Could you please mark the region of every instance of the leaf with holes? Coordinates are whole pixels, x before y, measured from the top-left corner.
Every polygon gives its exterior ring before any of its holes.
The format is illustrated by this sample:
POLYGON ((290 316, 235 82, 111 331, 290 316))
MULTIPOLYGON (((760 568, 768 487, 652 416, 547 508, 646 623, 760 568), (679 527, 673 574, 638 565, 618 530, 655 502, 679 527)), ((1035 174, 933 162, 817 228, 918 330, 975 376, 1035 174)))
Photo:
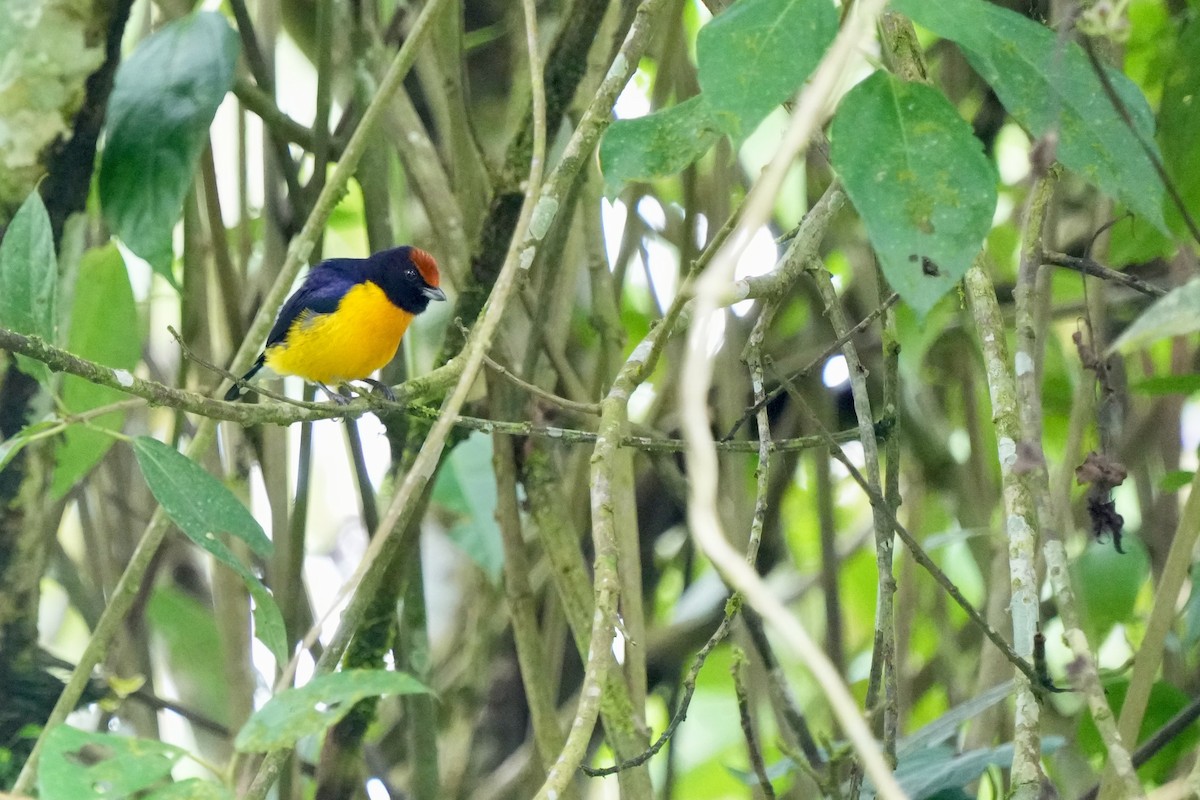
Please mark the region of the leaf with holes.
POLYGON ((190 539, 241 576, 254 600, 255 635, 268 646, 279 662, 286 660, 287 645, 281 612, 270 593, 253 573, 217 535, 228 534, 241 539, 260 557, 270 556, 272 545, 255 519, 227 488, 196 463, 173 448, 150 437, 142 436, 133 439, 133 448, 140 468, 152 493, 168 515, 190 539))
POLYGON ((144 40, 118 70, 107 110, 106 143, 102 156, 98 187, 105 219, 123 242, 174 285, 172 233, 217 108, 233 84, 239 48, 238 37, 221 13, 201 10, 174 21, 144 40))
POLYGON ((1082 48, 1048 28, 1017 13, 982 0, 959 0, 951 4, 940 0, 895 0, 892 7, 940 36, 958 44, 975 70, 994 90, 1006 109, 1036 138, 1054 131, 1057 135, 1056 157, 1068 168, 1092 182, 1159 229, 1166 230, 1163 214, 1163 185, 1142 143, 1158 156, 1152 111, 1139 88, 1123 75, 1111 69, 1105 73, 1130 116, 1136 135, 1117 111, 1082 48))
MULTIPOLYGON (((55 344, 56 310, 56 296, 58 277, 51 224, 40 194, 35 190, 26 199, 9 224, 0 243, 0 326, 27 335, 36 336, 51 344, 55 344)), ((45 364, 18 354, 17 361, 22 371, 45 383, 51 375, 45 364)))
POLYGON ((864 223, 888 282, 913 309, 923 315, 960 280, 978 252, 989 229, 996 204, 996 173, 968 125, 940 92, 922 84, 906 82, 879 71, 852 89, 841 103, 831 127, 831 159, 864 223))
POLYGON ((304 686, 279 692, 249 719, 236 738, 235 747, 241 752, 260 752, 290 746, 305 736, 320 734, 340 720, 361 700, 382 695, 429 693, 429 689, 409 674, 380 670, 347 670, 315 678, 304 686))
POLYGON ((103 797, 107 800, 141 797, 147 789, 170 781, 172 768, 188 754, 180 748, 150 740, 81 731, 66 725, 59 725, 48 734, 38 769, 38 796, 43 800, 79 800, 83 798, 103 797))
POLYGON ((698 78, 702 91, 722 129, 738 144, 749 136, 772 110, 793 96, 803 82, 813 71, 836 34, 838 26, 837 12, 830 0, 740 0, 703 27, 697 37, 698 78))

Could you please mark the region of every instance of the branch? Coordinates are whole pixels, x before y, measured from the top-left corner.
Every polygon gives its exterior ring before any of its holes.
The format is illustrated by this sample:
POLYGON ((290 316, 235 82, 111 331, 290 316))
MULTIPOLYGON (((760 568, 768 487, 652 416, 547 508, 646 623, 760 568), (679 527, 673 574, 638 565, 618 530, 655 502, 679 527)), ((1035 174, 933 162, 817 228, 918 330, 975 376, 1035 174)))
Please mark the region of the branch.
POLYGON ((1065 268, 1123 285, 1149 296, 1157 298, 1167 294, 1167 290, 1149 283, 1139 278, 1105 266, 1088 257, 1078 257, 1056 252, 1043 252, 1042 257, 1043 263, 1065 268))
POLYGON ((801 94, 785 137, 775 157, 751 190, 740 223, 696 283, 696 298, 682 372, 680 412, 688 445, 687 460, 690 488, 688 515, 691 532, 700 550, 714 563, 727 584, 744 593, 748 602, 781 633, 813 674, 882 798, 904 797, 845 683, 824 654, 813 642, 799 619, 773 596, 760 577, 727 541, 715 506, 719 493, 716 457, 707 405, 714 364, 708 353, 707 334, 721 298, 727 291, 737 261, 755 232, 769 217, 785 173, 819 126, 840 79, 847 73, 851 60, 872 34, 875 21, 886 2, 879 0, 862 0, 851 8, 840 32, 801 94))

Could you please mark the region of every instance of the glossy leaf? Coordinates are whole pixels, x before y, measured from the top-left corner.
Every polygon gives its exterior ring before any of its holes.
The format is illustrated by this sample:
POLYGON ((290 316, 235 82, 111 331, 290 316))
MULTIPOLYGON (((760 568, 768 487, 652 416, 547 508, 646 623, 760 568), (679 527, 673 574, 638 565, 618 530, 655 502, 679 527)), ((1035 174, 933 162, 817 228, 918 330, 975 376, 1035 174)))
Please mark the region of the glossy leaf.
MULTIPOLYGON (((51 344, 55 344, 56 314, 56 297, 58 273, 50 221, 39 192, 33 191, 26 199, 8 226, 0 243, 0 326, 23 334, 36 336, 51 344)), ((43 363, 18 355, 18 364, 23 371, 43 382, 47 381, 50 373, 43 363)))
POLYGON ((196 463, 173 448, 150 437, 142 436, 133 440, 133 448, 140 468, 152 493, 168 515, 190 539, 241 576, 254 600, 255 634, 281 662, 286 659, 287 645, 282 616, 272 596, 258 578, 228 547, 217 535, 230 534, 244 541, 260 557, 270 556, 272 545, 255 519, 227 488, 196 463))
MULTIPOLYGON (((141 341, 136 305, 124 262, 115 244, 86 252, 80 263, 76 293, 72 307, 67 349, 80 357, 117 369, 132 370, 140 359, 141 341)), ((59 499, 91 470, 112 445, 114 440, 100 431, 77 424, 66 429, 62 446, 57 451, 51 494, 59 499)), ((62 386, 62 402, 68 413, 77 414, 117 402, 128 397, 122 392, 66 374, 62 386)), ((126 415, 122 410, 89 420, 92 427, 119 431, 126 415)))
POLYGON ((743 141, 773 109, 793 96, 815 67, 836 34, 838 26, 837 12, 830 0, 740 0, 703 27, 696 38, 698 77, 702 91, 722 129, 737 143, 743 141))
POLYGON ((962 724, 1011 696, 1015 690, 1013 681, 1006 681, 983 692, 953 708, 898 742, 896 747, 897 757, 902 758, 921 749, 940 744, 951 738, 962 724))
POLYGON ((605 133, 600 146, 600 162, 608 193, 615 194, 628 182, 654 180, 676 174, 701 157, 712 147, 720 135, 710 109, 702 96, 697 96, 673 106, 642 117, 614 122, 605 133))
MULTIPOLYGON (((1092 182, 1158 228, 1165 230, 1162 183, 1138 140, 1113 105, 1082 49, 1048 28, 1008 9, 980 0, 959 0, 953 4, 938 0, 895 0, 892 7, 940 36, 959 44, 975 71, 992 87, 1007 110, 1036 138, 1054 130, 1057 135, 1056 157, 1067 167, 1092 182)), ((1141 91, 1126 77, 1110 69, 1106 74, 1129 113, 1143 141, 1155 149, 1153 116, 1141 91)))
POLYGON ((1200 330, 1200 277, 1172 290, 1157 300, 1138 317, 1117 339, 1109 349, 1113 351, 1126 353, 1167 337, 1187 335, 1200 330))
POLYGON ((106 141, 99 177, 99 192, 105 218, 122 241, 172 283, 172 233, 216 110, 233 83, 239 48, 237 36, 221 13, 200 11, 171 22, 143 41, 118 70, 108 108, 106 141))
MULTIPOLYGON (((1157 783, 1165 782, 1182 756, 1193 750, 1200 739, 1200 721, 1194 721, 1170 738, 1145 764, 1138 768, 1139 776, 1157 783)), ((1189 703, 1190 698, 1177 687, 1160 680, 1152 685, 1137 740, 1142 743, 1161 728, 1189 703)), ((1085 710, 1080 719, 1076 740, 1078 746, 1085 756, 1102 760, 1107 758, 1107 749, 1090 714, 1085 710)), ((1130 685, 1126 676, 1104 680, 1104 691, 1113 713, 1120 715, 1130 685)))
POLYGON ((174 746, 150 740, 81 731, 66 725, 60 725, 52 730, 47 737, 38 770, 38 794, 41 800, 79 800, 83 798, 103 797, 109 800, 137 797, 146 789, 170 780, 171 769, 187 753, 174 746))
POLYGON ((903 299, 922 315, 958 282, 978 252, 989 229, 996 204, 996 174, 969 127, 941 93, 922 84, 909 83, 879 71, 850 91, 844 98, 831 127, 831 159, 842 178, 848 195, 863 219, 886 278, 903 299))
POLYGON ((459 521, 452 526, 449 532, 451 538, 485 573, 494 584, 499 582, 503 567, 504 557, 500 531, 495 518, 497 498, 495 475, 492 463, 492 441, 489 436, 476 432, 454 448, 440 473, 434 489, 433 500, 459 517, 459 521))
POLYGON ((284 690, 273 697, 249 719, 236 738, 235 747, 242 752, 259 752, 292 745, 303 737, 322 733, 341 719, 361 700, 382 695, 428 693, 429 689, 408 674, 381 670, 346 670, 316 678, 302 687, 284 690))

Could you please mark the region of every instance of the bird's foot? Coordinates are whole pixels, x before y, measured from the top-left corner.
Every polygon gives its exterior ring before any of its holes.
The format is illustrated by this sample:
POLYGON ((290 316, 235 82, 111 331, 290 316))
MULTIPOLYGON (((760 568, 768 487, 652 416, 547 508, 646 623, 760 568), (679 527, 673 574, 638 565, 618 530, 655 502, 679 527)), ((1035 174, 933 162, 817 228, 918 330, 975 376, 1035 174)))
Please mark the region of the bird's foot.
POLYGON ((350 398, 345 394, 339 391, 334 390, 322 383, 316 382, 317 384, 336 405, 343 406, 350 403, 350 398))
POLYGON ((362 382, 368 384, 376 390, 389 402, 396 402, 397 398, 391 387, 385 383, 371 378, 363 378, 362 382))

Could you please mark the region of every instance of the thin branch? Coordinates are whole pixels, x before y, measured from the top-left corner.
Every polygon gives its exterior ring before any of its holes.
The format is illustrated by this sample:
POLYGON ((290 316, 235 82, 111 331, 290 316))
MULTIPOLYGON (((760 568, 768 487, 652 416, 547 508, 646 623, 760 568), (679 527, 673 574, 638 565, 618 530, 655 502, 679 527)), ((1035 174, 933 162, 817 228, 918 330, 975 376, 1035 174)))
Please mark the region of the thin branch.
POLYGON ((1154 285, 1134 276, 1105 266, 1088 257, 1078 257, 1056 252, 1043 252, 1042 257, 1043 263, 1061 267, 1123 285, 1148 296, 1157 298, 1166 295, 1168 290, 1154 285))
POLYGON ((767 800, 774 800, 776 796, 765 766, 762 753, 754 727, 748 691, 745 684, 745 669, 746 665, 745 654, 736 647, 733 652, 731 671, 739 713, 739 720, 747 746, 748 756, 760 789, 767 800))

